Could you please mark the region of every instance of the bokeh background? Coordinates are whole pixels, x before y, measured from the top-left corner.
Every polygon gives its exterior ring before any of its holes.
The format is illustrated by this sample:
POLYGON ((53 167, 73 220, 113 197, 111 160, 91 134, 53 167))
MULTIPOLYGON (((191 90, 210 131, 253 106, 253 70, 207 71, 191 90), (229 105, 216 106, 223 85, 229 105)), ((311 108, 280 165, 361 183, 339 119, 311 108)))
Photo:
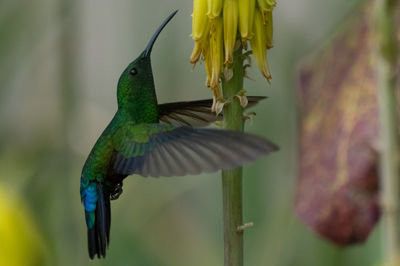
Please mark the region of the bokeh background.
MULTIPOLYGON (((156 28, 171 11, 179 9, 179 13, 163 32, 156 43, 152 55, 153 70, 159 102, 203 99, 211 97, 209 89, 205 87, 205 73, 201 64, 193 72, 188 60, 194 43, 190 38, 192 1, 78 0, 0 0, 0 225, 8 225, 0 234, 6 241, 0 244, 0 265, 104 265, 187 266, 222 265, 223 257, 222 202, 220 174, 154 179, 131 176, 124 182, 124 192, 118 201, 112 201, 112 216, 111 243, 106 260, 88 261, 85 222, 79 195, 79 182, 81 169, 88 153, 116 110, 116 84, 121 72, 144 48, 156 28), (5 259, 15 253, 19 260, 13 264, 5 259)), ((244 191, 244 222, 254 222, 255 226, 247 230, 245 236, 245 266, 282 266, 377 265, 381 255, 379 229, 377 227, 365 244, 344 249, 336 247, 312 233, 296 216, 293 211, 297 161, 296 66, 301 59, 328 40, 340 24, 362 1, 297 0, 293 1, 279 1, 274 15, 275 33, 275 46, 268 55, 273 77, 270 87, 255 67, 249 70, 253 80, 244 81, 248 95, 264 95, 270 97, 253 109, 258 115, 245 126, 247 131, 267 137, 281 147, 280 151, 245 168, 244 191)))

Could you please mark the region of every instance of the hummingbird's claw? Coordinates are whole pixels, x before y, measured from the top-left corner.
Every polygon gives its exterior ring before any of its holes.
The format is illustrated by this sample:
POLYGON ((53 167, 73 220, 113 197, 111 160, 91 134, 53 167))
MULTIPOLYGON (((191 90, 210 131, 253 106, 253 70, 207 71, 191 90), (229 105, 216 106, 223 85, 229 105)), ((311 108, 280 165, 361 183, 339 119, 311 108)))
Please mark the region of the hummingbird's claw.
POLYGON ((119 183, 118 184, 115 188, 113 192, 112 191, 110 198, 112 199, 110 200, 115 200, 119 198, 119 197, 122 193, 123 191, 122 186, 123 184, 121 183, 123 182, 119 183))

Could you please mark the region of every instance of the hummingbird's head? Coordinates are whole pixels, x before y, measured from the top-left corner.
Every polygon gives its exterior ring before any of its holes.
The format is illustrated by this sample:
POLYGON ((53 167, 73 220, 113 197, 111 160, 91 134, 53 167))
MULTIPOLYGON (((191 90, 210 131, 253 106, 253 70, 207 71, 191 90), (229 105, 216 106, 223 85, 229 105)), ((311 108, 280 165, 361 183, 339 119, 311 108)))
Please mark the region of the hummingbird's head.
MULTIPOLYGON (((152 72, 150 56, 153 46, 157 38, 163 29, 167 24, 175 15, 179 11, 176 10, 166 18, 153 35, 145 49, 133 62, 131 62, 121 75, 119 79, 118 86, 117 95, 119 108, 131 102, 135 99, 140 99, 146 96, 151 96, 148 94, 154 93, 154 82, 152 72), (148 90, 151 89, 151 92, 148 90)), ((148 100, 147 98, 142 100, 148 100)))

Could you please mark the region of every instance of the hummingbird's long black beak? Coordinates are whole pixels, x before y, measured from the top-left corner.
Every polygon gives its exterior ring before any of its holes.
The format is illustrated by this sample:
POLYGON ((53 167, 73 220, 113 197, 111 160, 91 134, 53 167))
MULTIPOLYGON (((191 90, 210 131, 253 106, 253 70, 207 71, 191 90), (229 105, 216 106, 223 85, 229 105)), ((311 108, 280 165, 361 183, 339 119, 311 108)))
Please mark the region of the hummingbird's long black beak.
POLYGON ((152 50, 152 48, 156 40, 160 33, 163 29, 168 23, 176 14, 179 11, 177 10, 176 10, 166 18, 153 35, 148 44, 144 52, 143 57, 148 57, 150 54, 152 50))

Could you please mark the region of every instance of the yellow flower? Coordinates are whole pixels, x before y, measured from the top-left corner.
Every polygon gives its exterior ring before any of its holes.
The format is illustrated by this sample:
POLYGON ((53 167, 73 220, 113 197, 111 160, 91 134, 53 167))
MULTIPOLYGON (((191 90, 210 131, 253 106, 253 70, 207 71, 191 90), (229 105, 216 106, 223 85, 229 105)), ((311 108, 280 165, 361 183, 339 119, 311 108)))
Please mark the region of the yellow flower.
POLYGON ((219 17, 222 10, 223 2, 223 0, 202 0, 205 2, 207 1, 208 3, 208 12, 207 14, 210 19, 213 19, 219 17))
POLYGON ((192 64, 196 64, 196 62, 198 62, 202 54, 205 55, 207 49, 209 44, 209 40, 208 35, 206 39, 206 37, 204 37, 199 40, 195 41, 195 46, 192 53, 190 60, 191 65, 192 64))
POLYGON ((247 42, 250 41, 252 50, 258 66, 261 72, 269 82, 271 75, 268 67, 266 50, 272 48, 273 44, 273 31, 272 12, 276 4, 275 0, 194 0, 193 13, 192 37, 195 42, 194 48, 190 58, 190 62, 195 65, 199 60, 204 60, 207 74, 207 86, 211 88, 216 101, 221 98, 220 83, 224 69, 228 69, 233 62, 233 53, 236 47, 237 39, 241 40, 242 46, 247 50, 247 42), (236 36, 238 31, 241 36, 236 36))
POLYGON ((0 183, 0 261, 0 265, 14 266, 31 265, 44 265, 45 249, 43 241, 38 232, 35 226, 31 216, 25 206, 13 195, 3 188, 0 183))
POLYGON ((273 24, 272 11, 268 11, 266 15, 267 23, 265 26, 266 27, 265 32, 266 30, 266 41, 267 49, 271 49, 273 46, 273 24))
POLYGON ((233 52, 236 40, 237 29, 238 25, 238 17, 239 13, 238 6, 238 0, 225 0, 223 10, 224 39, 225 57, 225 64, 233 64, 233 52))
POLYGON ((266 50, 268 47, 266 30, 269 28, 265 26, 263 22, 263 18, 260 11, 256 9, 254 21, 254 26, 255 34, 251 41, 251 45, 253 53, 259 68, 261 72, 268 81, 271 79, 271 75, 269 69, 266 58, 266 50))
POLYGON ((268 22, 268 12, 271 12, 276 5, 276 4, 275 0, 257 0, 258 5, 260 10, 261 11, 264 22, 264 24, 267 24, 268 22))
POLYGON ((209 80, 209 84, 214 93, 215 97, 219 97, 219 82, 220 74, 222 70, 223 62, 223 26, 221 18, 215 18, 215 30, 210 34, 209 47, 208 52, 206 52, 205 60, 209 62, 211 71, 209 80))
POLYGON ((247 48, 247 40, 250 40, 253 36, 254 35, 253 30, 253 21, 255 9, 256 0, 250 0, 246 1, 239 1, 239 29, 241 34, 242 40, 242 42, 245 48, 247 48))
POLYGON ((205 34, 207 34, 207 30, 208 18, 206 14, 206 13, 208 9, 207 1, 201 0, 194 0, 193 8, 192 21, 192 38, 196 41, 200 40, 203 36, 205 34))

